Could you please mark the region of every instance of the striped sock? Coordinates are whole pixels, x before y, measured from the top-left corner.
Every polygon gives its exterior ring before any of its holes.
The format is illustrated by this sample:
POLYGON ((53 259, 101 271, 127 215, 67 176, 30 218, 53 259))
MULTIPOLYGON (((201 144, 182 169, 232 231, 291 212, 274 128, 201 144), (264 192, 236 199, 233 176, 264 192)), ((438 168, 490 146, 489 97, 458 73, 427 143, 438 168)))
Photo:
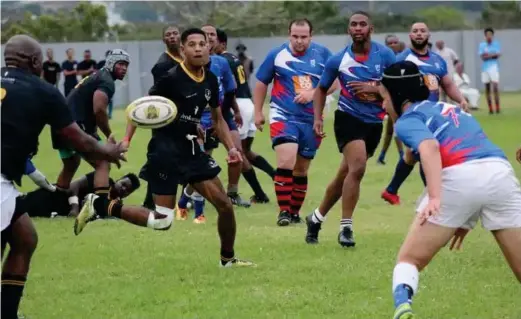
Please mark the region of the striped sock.
POLYGON ((321 214, 318 209, 315 209, 312 215, 312 219, 313 223, 322 223, 325 219, 326 217, 321 214))
POLYGON ((287 169, 277 168, 276 173, 274 180, 275 187, 275 191, 280 211, 290 211, 291 203, 291 197, 293 186, 293 177, 292 170, 287 169))
POLYGON ((291 209, 291 214, 298 216, 301 208, 303 204, 307 191, 308 184, 308 180, 307 176, 293 176, 293 186, 291 196, 291 203, 290 201, 291 209))
POLYGON ((1 281, 1 318, 18 318, 17 315, 21 298, 22 298, 24 288, 26 280, 26 276, 3 273, 1 281))
POLYGON ((345 219, 343 218, 340 223, 340 231, 341 231, 346 227, 347 227, 352 230, 352 219, 348 218, 345 219))

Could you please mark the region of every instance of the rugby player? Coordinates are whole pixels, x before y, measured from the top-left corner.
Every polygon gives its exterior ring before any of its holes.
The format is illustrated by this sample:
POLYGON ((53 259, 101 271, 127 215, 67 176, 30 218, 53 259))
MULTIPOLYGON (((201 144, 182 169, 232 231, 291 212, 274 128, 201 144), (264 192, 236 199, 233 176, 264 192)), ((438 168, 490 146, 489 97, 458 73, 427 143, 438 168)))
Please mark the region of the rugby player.
POLYGON ((492 91, 494 96, 495 108, 496 114, 500 113, 499 81, 499 65, 498 61, 501 56, 501 48, 500 43, 496 40, 494 40, 494 30, 491 28, 484 29, 485 41, 481 42, 479 46, 479 55, 483 61, 481 70, 482 70, 481 76, 482 82, 485 86, 486 92, 486 96, 489 109, 489 114, 494 114, 494 109, 492 101, 492 91))
MULTIPOLYGON (((184 60, 179 66, 175 67, 149 90, 149 95, 158 95, 170 99, 176 104, 178 111, 176 120, 164 127, 153 130, 153 136, 149 144, 147 156, 148 162, 147 179, 151 187, 157 211, 168 211, 171 215, 174 208, 178 184, 189 184, 215 207, 218 213, 218 230, 221 241, 221 267, 241 266, 252 266, 253 264, 236 258, 234 252, 236 225, 233 207, 218 177, 221 170, 217 163, 199 147, 197 140, 199 126, 204 109, 210 108, 215 131, 228 151, 228 162, 240 162, 242 159, 239 151, 235 148, 226 123, 223 118, 219 106, 219 84, 216 76, 205 68, 210 58, 206 34, 200 29, 191 28, 181 34, 181 44, 184 60)), ((132 134, 127 139, 131 140, 132 134)))
MULTIPOLYGON (((408 48, 397 56, 397 61, 407 60, 417 64, 424 77, 425 81, 430 90, 429 101, 438 101, 440 97, 440 87, 445 91, 449 98, 457 102, 466 112, 468 109, 468 103, 454 83, 451 75, 449 75, 447 65, 444 59, 438 54, 430 50, 427 46, 430 36, 429 29, 425 23, 419 22, 413 24, 409 35, 411 42, 411 48, 408 48)), ((398 195, 398 191, 400 187, 412 171, 416 162, 415 157, 411 151, 407 150, 402 158, 401 157, 396 167, 394 175, 388 187, 382 192, 381 197, 386 201, 392 205, 400 205, 400 199, 398 195)), ((424 182, 424 176, 420 166, 420 173, 424 182)))
MULTIPOLYGON (((277 166, 274 182, 279 211, 277 225, 282 226, 301 222, 299 212, 305 198, 308 186, 308 171, 312 160, 315 156, 323 137, 315 136, 312 125, 313 117, 312 101, 314 92, 322 74, 326 62, 332 54, 327 48, 312 41, 313 24, 307 19, 296 19, 289 22, 289 42, 272 49, 259 68, 256 75, 257 80, 254 91, 255 123, 258 129, 262 131, 265 120, 263 112, 263 106, 269 84, 273 81, 270 106, 270 134, 277 161, 277 166)), ((329 93, 337 89, 333 85, 329 93)))
POLYGON ((90 154, 91 157, 117 163, 127 150, 120 144, 100 144, 93 138, 83 132, 73 120, 64 98, 57 88, 39 78, 42 70, 43 55, 39 43, 31 37, 24 35, 17 35, 10 38, 5 45, 4 52, 5 67, 1 68, 1 77, 0 102, 2 106, 1 127, 1 242, 1 254, 3 259, 7 243, 11 248, 3 264, 1 290, 1 318, 6 319, 15 319, 29 270, 30 262, 38 240, 36 231, 29 216, 25 212, 24 201, 15 187, 14 183, 20 186, 27 159, 36 153, 38 145, 38 138, 43 128, 47 124, 79 151, 90 154))
MULTIPOLYGON (((180 31, 178 27, 173 25, 170 25, 163 28, 162 33, 162 39, 167 49, 161 55, 151 70, 154 83, 157 83, 161 78, 167 74, 170 69, 178 65, 182 62, 183 59, 181 54, 180 45, 180 31)), ((144 201, 143 206, 151 209, 155 209, 155 206, 149 184, 147 184, 146 196, 144 201)), ((144 179, 147 167, 145 165, 140 173, 140 177, 144 179)), ((125 144, 130 141, 124 140, 125 144)))
MULTIPOLYGON (((98 126, 109 141, 115 142, 109 123, 107 111, 108 105, 115 91, 115 80, 122 80, 126 74, 130 58, 128 54, 124 51, 119 49, 114 49, 107 58, 105 66, 100 70, 82 79, 68 97, 67 100, 69 107, 73 112, 75 121, 84 131, 98 140, 101 140, 97 133, 98 126)), ((66 142, 52 130, 53 148, 58 150, 63 163, 63 167, 59 175, 56 185, 63 189, 68 189, 73 178, 81 162, 81 156, 69 147, 66 142)), ((94 181, 96 188, 95 193, 102 197, 107 197, 110 166, 109 162, 93 160, 87 156, 82 157, 96 169, 94 181)))
POLYGON ((355 247, 355 241, 353 236, 352 217, 359 198, 361 182, 365 173, 367 161, 374 153, 379 143, 381 137, 385 112, 382 106, 385 102, 379 92, 380 79, 384 70, 395 61, 395 55, 390 49, 370 39, 374 29, 369 14, 360 11, 353 14, 349 20, 348 32, 352 39, 353 43, 331 58, 327 63, 313 100, 314 114, 314 129, 318 137, 323 135, 323 115, 326 93, 337 77, 342 88, 334 121, 334 131, 339 152, 343 154, 343 158, 336 176, 328 186, 320 206, 311 214, 306 217, 307 229, 306 242, 310 244, 318 244, 318 234, 325 217, 340 198, 342 198, 342 216, 338 238, 339 244, 344 247, 355 247))
MULTIPOLYGON (((38 170, 32 162, 31 159, 28 158, 26 162, 25 168, 24 175, 26 175, 38 186, 48 191, 53 192, 57 189, 55 186, 49 183, 49 182, 43 173, 38 170)), ((30 157, 32 158, 32 154, 30 157)))
POLYGON ((237 88, 236 93, 236 100, 242 116, 242 126, 238 129, 241 141, 243 159, 242 168, 242 174, 254 192, 254 195, 249 199, 253 202, 258 203, 268 203, 269 199, 263 190, 256 176, 255 171, 251 165, 257 164, 258 168, 263 169, 273 179, 275 172, 272 166, 263 157, 258 154, 254 153, 251 149, 256 130, 254 119, 254 106, 251 99, 252 97, 249 85, 245 73, 244 68, 238 57, 227 51, 227 35, 223 30, 217 29, 217 44, 214 49, 215 53, 225 58, 229 64, 235 79, 237 88))
MULTIPOLYGON (((385 159, 386 153, 391 143, 394 131, 393 126, 393 122, 391 118, 387 116, 386 125, 384 139, 382 148, 379 156, 377 162, 380 164, 385 165, 385 159)), ((390 48, 396 55, 402 52, 403 50, 400 43, 399 38, 395 35, 386 35, 385 42, 386 46, 390 48)), ((397 148, 399 152, 399 156, 402 157, 403 155, 403 146, 401 142, 396 136, 395 141, 397 148)))
POLYGON ((426 193, 420 199, 417 209, 417 215, 399 252, 393 275, 393 292, 395 308, 394 319, 409 319, 414 317, 411 307, 412 297, 417 293, 419 285, 419 272, 425 268, 438 252, 442 248, 452 239, 450 249, 459 249, 466 233, 475 226, 479 218, 484 228, 492 232, 515 276, 521 282, 521 212, 521 189, 512 167, 502 150, 488 139, 477 121, 470 115, 457 106, 442 102, 436 102, 428 99, 431 89, 423 79, 424 75, 416 64, 410 61, 401 61, 386 69, 382 83, 392 100, 393 109, 387 110, 394 118, 398 118, 395 125, 396 133, 406 146, 418 153, 427 179, 426 193))

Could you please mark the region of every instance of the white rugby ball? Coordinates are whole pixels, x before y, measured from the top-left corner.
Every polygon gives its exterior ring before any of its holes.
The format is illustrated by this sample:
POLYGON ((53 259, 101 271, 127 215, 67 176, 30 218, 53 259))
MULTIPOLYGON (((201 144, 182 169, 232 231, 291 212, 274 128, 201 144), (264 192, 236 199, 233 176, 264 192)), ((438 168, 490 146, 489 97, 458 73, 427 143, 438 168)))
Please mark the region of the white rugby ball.
POLYGON ((152 129, 164 127, 170 123, 176 118, 178 110, 174 102, 164 97, 158 96, 145 96, 134 101, 126 107, 127 118, 136 126, 141 128, 152 129))

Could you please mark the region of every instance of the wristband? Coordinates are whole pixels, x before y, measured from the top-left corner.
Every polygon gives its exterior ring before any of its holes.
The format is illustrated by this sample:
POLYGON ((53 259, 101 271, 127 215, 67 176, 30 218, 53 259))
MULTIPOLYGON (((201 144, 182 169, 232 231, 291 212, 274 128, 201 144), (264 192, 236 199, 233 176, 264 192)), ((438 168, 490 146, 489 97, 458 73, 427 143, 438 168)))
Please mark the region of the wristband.
POLYGON ((129 136, 125 136, 122 141, 125 142, 130 143, 131 139, 129 136))
POLYGON ((68 198, 68 201, 70 205, 75 204, 79 205, 77 204, 79 204, 79 200, 77 196, 72 196, 68 198))

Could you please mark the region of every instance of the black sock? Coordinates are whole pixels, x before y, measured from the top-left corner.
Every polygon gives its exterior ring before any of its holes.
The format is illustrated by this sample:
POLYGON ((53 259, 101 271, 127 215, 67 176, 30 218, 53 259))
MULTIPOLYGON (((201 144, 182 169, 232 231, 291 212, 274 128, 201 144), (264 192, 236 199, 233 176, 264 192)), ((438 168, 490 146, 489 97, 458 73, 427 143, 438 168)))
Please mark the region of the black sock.
POLYGON ((99 188, 94 188, 94 193, 99 197, 95 199, 93 204, 97 214, 101 217, 105 217, 108 216, 108 205, 109 207, 108 192, 109 188, 107 187, 97 187, 99 188))
POLYGON ((147 189, 146 196, 144 201, 143 206, 152 210, 155 210, 155 205, 152 194, 151 189, 149 184, 147 184, 147 189))
POLYGON ((221 262, 224 263, 228 262, 234 259, 235 255, 233 250, 231 251, 226 251, 222 249, 221 250, 221 262))
POLYGON ((18 319, 17 315, 21 298, 22 298, 24 288, 26 280, 25 276, 6 274, 2 274, 1 289, 1 319, 18 319))
POLYGON ((256 196, 261 198, 266 197, 266 195, 263 190, 258 180, 255 172, 253 168, 249 170, 241 173, 250 186, 254 192, 256 196))
POLYGON ((265 158, 260 155, 258 155, 249 162, 255 167, 258 168, 268 174, 273 180, 275 176, 275 170, 269 163, 265 158))
POLYGON ((116 217, 117 218, 121 218, 121 211, 123 206, 121 202, 118 200, 113 200, 109 203, 107 211, 108 212, 108 216, 116 217))

